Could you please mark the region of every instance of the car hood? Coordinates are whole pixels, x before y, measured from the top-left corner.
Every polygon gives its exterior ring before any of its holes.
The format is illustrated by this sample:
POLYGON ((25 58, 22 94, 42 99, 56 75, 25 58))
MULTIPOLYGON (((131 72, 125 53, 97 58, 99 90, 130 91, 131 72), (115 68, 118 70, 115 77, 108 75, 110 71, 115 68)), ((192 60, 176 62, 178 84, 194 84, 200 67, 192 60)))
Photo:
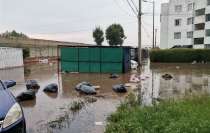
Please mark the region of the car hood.
POLYGON ((0 90, 0 120, 4 119, 6 116, 6 115, 11 107, 16 103, 16 101, 12 94, 8 91, 10 90, 0 90))

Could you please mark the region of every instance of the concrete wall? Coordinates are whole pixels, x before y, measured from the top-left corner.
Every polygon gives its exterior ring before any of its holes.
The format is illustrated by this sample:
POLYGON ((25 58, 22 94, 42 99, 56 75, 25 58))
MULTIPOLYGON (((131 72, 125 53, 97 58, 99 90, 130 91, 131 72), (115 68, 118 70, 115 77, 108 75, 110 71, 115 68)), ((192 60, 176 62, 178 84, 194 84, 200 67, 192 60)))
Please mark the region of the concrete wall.
POLYGON ((94 44, 88 44, 72 42, 66 42, 58 41, 48 40, 34 39, 30 39, 12 38, 4 38, 0 37, 0 47, 7 47, 24 48, 29 48, 30 53, 30 57, 32 58, 49 57, 55 57, 60 56, 57 54, 57 50, 59 46, 90 46, 94 44))
POLYGON ((60 45, 69 46, 89 46, 93 44, 88 44, 72 42, 68 42, 56 41, 50 40, 34 39, 29 39, 13 38, 4 38, 0 37, 0 46, 13 47, 19 48, 18 47, 22 48, 39 47, 56 47, 60 45))
POLYGON ((23 54, 22 49, 18 48, 12 48, 4 47, 0 47, 0 69, 6 68, 10 68, 15 67, 23 66, 23 54))
POLYGON ((58 56, 57 51, 57 47, 42 47, 44 48, 36 47, 38 48, 32 47, 34 48, 29 48, 30 53, 30 57, 34 58, 39 57, 57 57, 58 56))

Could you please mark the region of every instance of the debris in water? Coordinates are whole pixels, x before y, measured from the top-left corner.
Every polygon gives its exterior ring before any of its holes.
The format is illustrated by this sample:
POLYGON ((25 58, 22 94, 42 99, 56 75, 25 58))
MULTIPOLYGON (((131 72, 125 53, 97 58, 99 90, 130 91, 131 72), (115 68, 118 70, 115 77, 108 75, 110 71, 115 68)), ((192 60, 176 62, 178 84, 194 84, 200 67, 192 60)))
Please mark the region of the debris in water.
POLYGON ((119 93, 123 93, 127 92, 127 91, 126 87, 122 84, 118 84, 120 85, 114 85, 113 88, 114 91, 119 93))
POLYGON ((96 90, 95 89, 90 83, 86 82, 81 82, 83 83, 79 83, 76 87, 76 90, 80 92, 85 94, 90 95, 96 94, 96 90))
POLYGON ((58 91, 58 85, 53 83, 54 84, 49 84, 49 85, 45 87, 43 91, 46 92, 53 93, 57 93, 58 91))
POLYGON ((82 82, 78 84, 77 84, 75 88, 77 91, 80 91, 81 86, 83 85, 92 86, 89 82, 82 82))
POLYGON ((119 77, 119 75, 115 74, 111 74, 110 77, 112 79, 120 78, 119 77))
POLYGON ((140 82, 140 81, 139 77, 135 74, 133 74, 132 76, 131 74, 130 81, 132 83, 136 83, 140 82))
POLYGON ((138 62, 137 62, 133 60, 131 60, 131 69, 132 69, 136 70, 138 67, 138 62))
POLYGON ((166 80, 171 80, 173 78, 170 74, 166 74, 161 77, 166 80))
POLYGON ((35 91, 31 90, 27 90, 29 91, 23 92, 16 97, 17 101, 21 102, 22 101, 32 100, 36 98, 36 96, 35 91))
POLYGON ((26 87, 28 90, 31 89, 39 89, 40 87, 37 81, 35 80, 29 80, 27 81, 26 82, 26 87))

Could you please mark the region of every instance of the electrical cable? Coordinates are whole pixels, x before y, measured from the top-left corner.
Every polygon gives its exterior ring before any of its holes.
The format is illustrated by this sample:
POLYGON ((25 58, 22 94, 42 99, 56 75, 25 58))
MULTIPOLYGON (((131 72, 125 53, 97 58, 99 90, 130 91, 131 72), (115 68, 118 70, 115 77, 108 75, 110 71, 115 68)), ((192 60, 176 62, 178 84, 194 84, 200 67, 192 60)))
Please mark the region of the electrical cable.
POLYGON ((129 0, 126 0, 129 6, 135 15, 138 16, 137 10, 136 12, 135 10, 131 4, 129 0))

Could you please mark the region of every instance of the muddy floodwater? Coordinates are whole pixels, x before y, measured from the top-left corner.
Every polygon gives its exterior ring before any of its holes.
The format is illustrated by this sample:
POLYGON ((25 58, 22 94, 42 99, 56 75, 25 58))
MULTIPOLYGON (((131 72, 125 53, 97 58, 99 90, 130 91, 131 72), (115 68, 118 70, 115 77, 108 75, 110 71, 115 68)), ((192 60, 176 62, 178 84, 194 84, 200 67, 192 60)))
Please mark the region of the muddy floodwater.
MULTIPOLYGON (((129 83, 130 76, 136 71, 125 74, 120 74, 118 79, 110 79, 108 74, 63 74, 58 72, 58 63, 53 64, 37 64, 29 65, 24 67, 4 70, 0 70, 0 79, 6 80, 9 79, 17 81, 17 85, 10 89, 15 96, 26 90, 25 83, 26 80, 33 79, 37 80, 41 87, 40 88, 36 95, 36 100, 29 101, 21 103, 25 115, 28 133, 103 133, 105 129, 106 119, 110 114, 116 110, 116 108, 127 94, 118 94, 112 91, 112 86, 116 84, 129 83), (87 81, 92 84, 100 87, 97 91, 97 95, 93 97, 88 97, 75 91, 75 86, 82 81, 87 81), (59 90, 58 94, 48 94, 43 92, 43 88, 50 83, 57 83, 59 86, 59 90), (85 103, 80 110, 73 112, 70 108, 75 101, 81 101, 85 103), (94 98, 94 101, 88 101, 87 98, 94 98)), ((210 65, 205 65, 199 64, 195 65, 187 64, 151 64, 146 61, 142 69, 142 75, 146 75, 148 78, 143 79, 141 83, 142 84, 141 95, 142 105, 152 105, 155 100, 162 99, 167 99, 172 98, 177 99, 182 98, 188 95, 197 94, 210 94, 210 65), (173 78, 170 80, 166 80, 161 77, 165 74, 170 74, 173 78)))

